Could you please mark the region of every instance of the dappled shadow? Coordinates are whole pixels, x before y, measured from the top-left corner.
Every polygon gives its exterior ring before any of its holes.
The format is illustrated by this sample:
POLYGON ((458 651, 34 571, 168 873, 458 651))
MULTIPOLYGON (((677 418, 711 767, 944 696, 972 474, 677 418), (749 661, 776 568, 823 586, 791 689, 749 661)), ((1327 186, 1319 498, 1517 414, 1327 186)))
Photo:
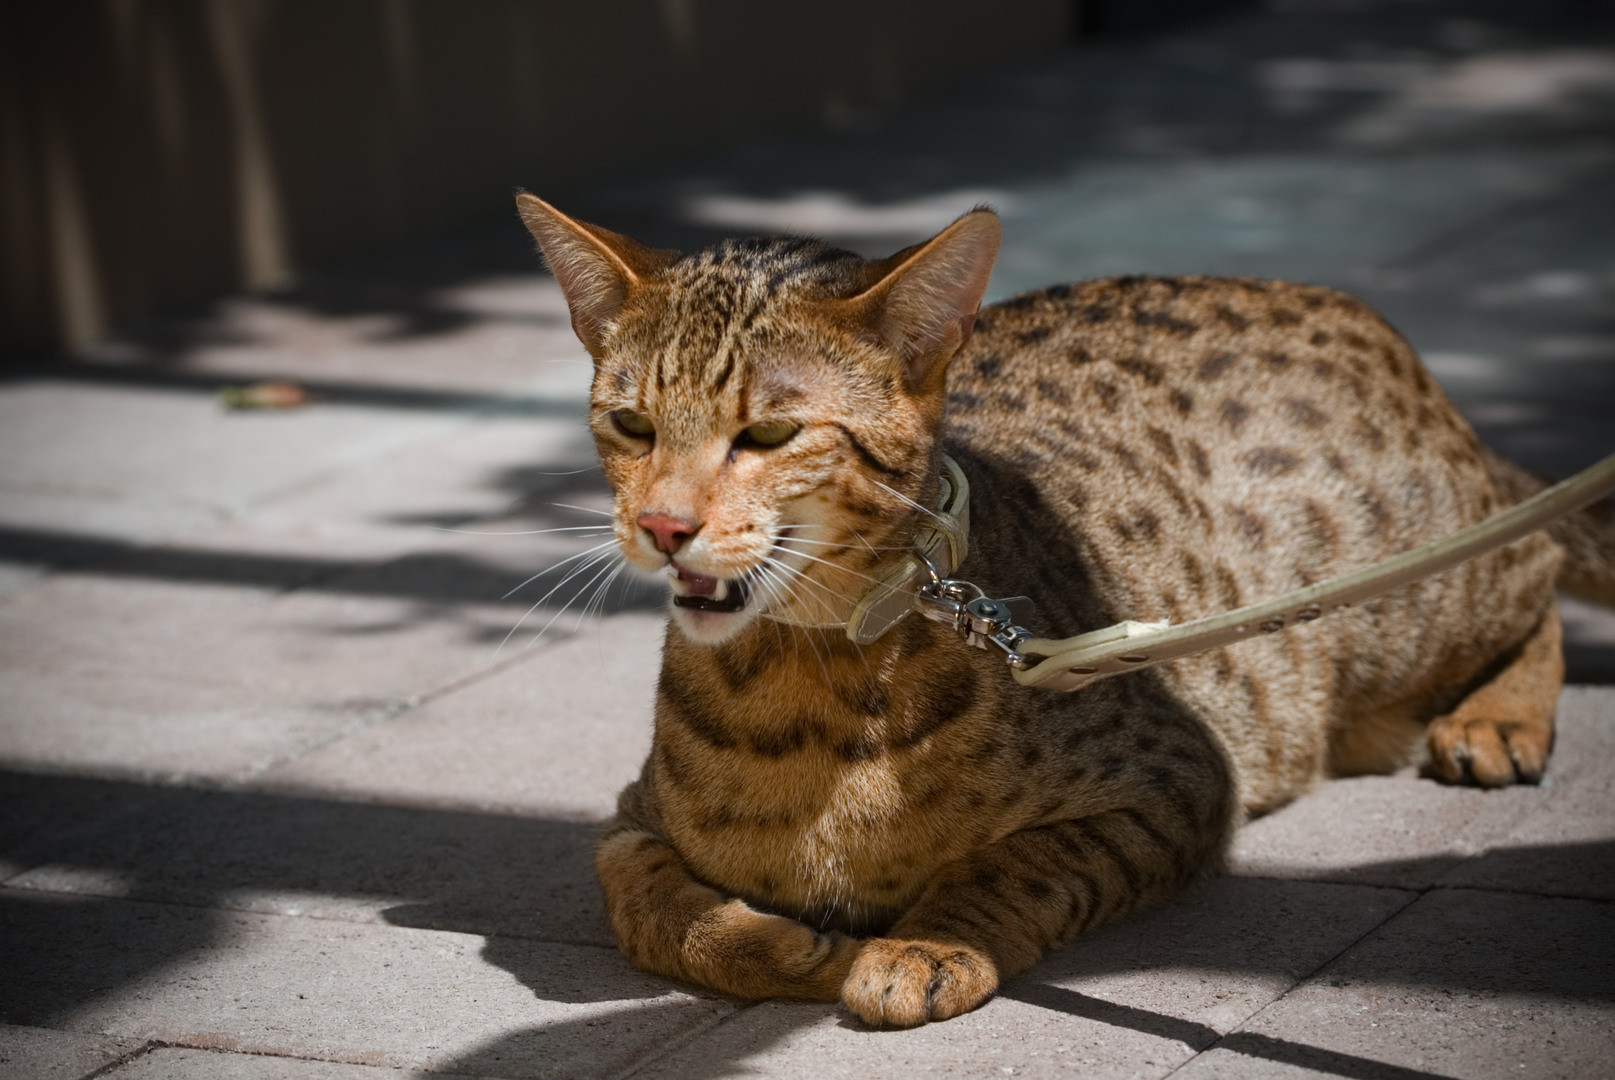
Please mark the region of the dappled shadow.
MULTIPOLYGON (((483 959, 514 974, 539 1000, 566 1003, 624 1001, 623 1008, 512 1033, 455 1062, 454 1068, 477 1074, 582 1036, 610 1046, 615 1024, 644 1025, 658 1009, 671 1016, 678 1006, 623 998, 623 962, 614 952, 591 871, 593 824, 547 816, 339 801, 318 795, 199 790, 91 778, 0 772, 0 858, 26 873, 11 878, 0 902, 8 977, 0 987, 0 1014, 6 1022, 58 1027, 95 1001, 220 946, 221 921, 232 911, 312 917, 484 935, 483 959), (555 943, 595 950, 586 963, 557 964, 533 943, 555 943)), ((1221 1036, 1203 1021, 1106 1001, 1059 984, 1187 966, 1223 976, 1305 978, 1332 956, 1330 912, 1343 911, 1338 896, 1318 908, 1307 889, 1358 888, 1270 878, 1230 878, 1188 895, 1183 901, 1107 928, 1051 954, 1032 972, 1005 985, 1003 997, 1205 1048, 1221 1036), (1320 942, 1296 951, 1298 938, 1320 942)), ((1462 993, 1539 992, 1585 1000, 1615 1000, 1615 955, 1566 958, 1534 950, 1527 933, 1517 955, 1454 958, 1454 943, 1428 921, 1409 930, 1398 914, 1408 962, 1358 961, 1356 977, 1425 984, 1462 993)), ((1418 1072, 1361 1072, 1362 1061, 1275 1039, 1246 1045, 1239 1036, 1218 1045, 1251 1056, 1301 1063, 1340 1076, 1416 1076, 1418 1072)), ((1615 841, 1499 849, 1496 858, 1615 858, 1615 841)), ((762 1052, 801 1026, 821 1022, 827 1010, 803 1004, 797 1020, 756 1035, 746 1053, 762 1052)), ((1473 919, 1502 919, 1502 909, 1480 907, 1465 931, 1473 941, 1514 938, 1507 926, 1480 929, 1473 919)), ((1367 871, 1432 873, 1449 868, 1445 858, 1381 864, 1367 871)), ((729 1058, 695 1065, 692 1076, 734 1076, 742 1062, 729 1058)), ((664 993, 671 982, 644 980, 646 997, 664 993)))

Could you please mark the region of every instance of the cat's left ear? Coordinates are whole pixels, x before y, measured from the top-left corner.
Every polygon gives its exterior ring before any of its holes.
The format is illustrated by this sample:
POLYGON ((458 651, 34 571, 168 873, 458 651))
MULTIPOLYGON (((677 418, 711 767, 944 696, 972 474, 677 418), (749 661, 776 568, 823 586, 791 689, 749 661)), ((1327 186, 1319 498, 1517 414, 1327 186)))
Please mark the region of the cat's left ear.
POLYGON ((948 361, 970 337, 998 250, 1002 232, 997 214, 982 207, 963 216, 932 239, 897 253, 885 262, 884 273, 877 283, 850 302, 860 320, 904 363, 909 389, 920 394, 940 389, 948 361))
POLYGON ((528 192, 519 192, 516 203, 523 221, 538 243, 567 300, 575 333, 592 356, 598 357, 603 338, 634 289, 673 260, 677 253, 650 248, 620 234, 572 218, 528 192))

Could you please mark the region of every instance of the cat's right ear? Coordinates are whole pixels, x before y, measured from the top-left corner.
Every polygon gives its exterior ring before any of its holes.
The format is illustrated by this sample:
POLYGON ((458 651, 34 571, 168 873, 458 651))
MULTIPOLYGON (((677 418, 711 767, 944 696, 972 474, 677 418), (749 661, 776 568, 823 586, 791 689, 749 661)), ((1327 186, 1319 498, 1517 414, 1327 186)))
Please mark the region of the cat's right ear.
POLYGON ((518 192, 517 206, 523 222, 537 241, 567 300, 575 333, 592 356, 599 357, 602 340, 634 289, 673 260, 677 253, 649 248, 627 237, 572 218, 530 193, 518 192))
POLYGON ((877 283, 845 304, 902 361, 910 388, 919 394, 940 392, 948 361, 970 337, 997 253, 1001 237, 999 218, 989 209, 979 208, 963 216, 928 242, 905 249, 875 266, 881 275, 877 283))

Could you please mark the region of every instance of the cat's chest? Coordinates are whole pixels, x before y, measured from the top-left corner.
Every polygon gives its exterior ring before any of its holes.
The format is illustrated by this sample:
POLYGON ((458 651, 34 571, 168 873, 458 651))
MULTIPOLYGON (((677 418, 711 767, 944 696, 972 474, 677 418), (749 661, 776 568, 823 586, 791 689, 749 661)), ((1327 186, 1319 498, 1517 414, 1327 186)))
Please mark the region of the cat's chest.
POLYGON ((908 904, 938 867, 1025 824, 1026 806, 1004 806, 997 792, 1012 786, 1010 763, 1000 755, 1004 718, 972 666, 941 674, 911 658, 905 678, 880 678, 865 665, 810 682, 777 670, 756 688, 705 677, 693 658, 685 670, 671 670, 681 659, 672 655, 659 694, 652 775, 664 828, 696 875, 726 890, 775 908, 818 909, 834 903, 874 913, 908 904))

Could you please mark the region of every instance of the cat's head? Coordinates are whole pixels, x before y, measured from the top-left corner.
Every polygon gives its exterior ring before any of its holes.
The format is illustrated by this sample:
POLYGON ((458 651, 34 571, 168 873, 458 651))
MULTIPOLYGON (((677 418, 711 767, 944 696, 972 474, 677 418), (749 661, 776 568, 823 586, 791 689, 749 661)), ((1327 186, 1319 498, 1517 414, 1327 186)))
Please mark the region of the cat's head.
POLYGON ((521 194, 517 204, 567 298, 575 331, 594 360, 590 424, 615 500, 615 534, 629 563, 643 570, 668 574, 674 620, 685 636, 698 643, 721 643, 759 616, 806 624, 838 624, 883 567, 899 559, 934 483, 946 364, 969 337, 1001 235, 996 215, 984 209, 967 214, 929 241, 882 260, 867 260, 813 240, 789 237, 724 242, 691 256, 648 248, 628 238, 568 217, 532 195, 521 194))

